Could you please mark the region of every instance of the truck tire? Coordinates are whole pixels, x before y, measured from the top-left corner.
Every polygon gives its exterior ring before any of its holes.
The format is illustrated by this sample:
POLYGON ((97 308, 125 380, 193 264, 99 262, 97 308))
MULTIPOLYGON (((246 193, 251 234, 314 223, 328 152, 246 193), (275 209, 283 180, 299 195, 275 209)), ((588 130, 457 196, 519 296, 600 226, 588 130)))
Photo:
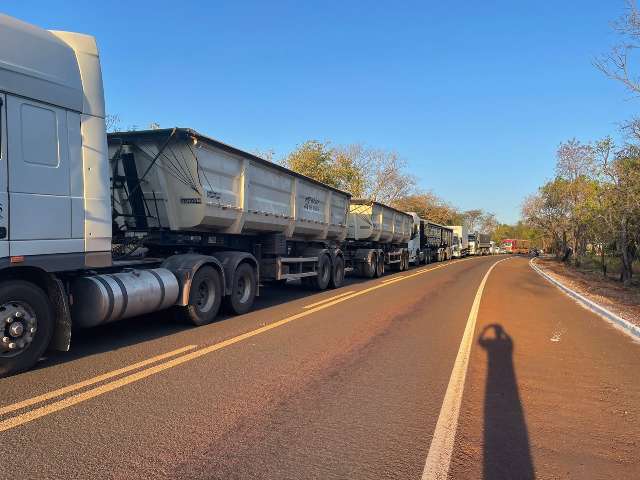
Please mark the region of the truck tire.
POLYGON ((203 265, 195 274, 192 281, 189 296, 189 305, 178 308, 179 316, 186 322, 196 326, 201 326, 211 323, 215 318, 220 308, 222 296, 222 290, 220 276, 218 272, 212 267, 208 265, 203 265))
POLYGON ((333 263, 332 269, 332 273, 330 283, 330 287, 335 289, 341 287, 344 283, 345 274, 344 261, 343 257, 339 256, 336 256, 333 263))
POLYGON ((370 279, 376 277, 377 263, 377 254, 371 254, 371 262, 367 261, 360 264, 359 267, 361 276, 365 277, 370 279))
POLYGON ((241 315, 246 313, 251 310, 253 304, 255 299, 256 293, 257 282, 254 268, 247 263, 241 263, 237 268, 234 274, 231 287, 231 294, 225 297, 223 301, 227 312, 237 315, 241 315))
POLYGON ((24 371, 32 367, 40 358, 48 346, 52 337, 54 322, 54 311, 49 299, 43 290, 31 283, 19 280, 0 283, 0 378, 24 371))
POLYGON ((317 276, 313 278, 312 283, 314 287, 318 290, 325 290, 328 286, 330 282, 331 278, 331 262, 329 256, 323 253, 318 260, 317 276))
POLYGON ((379 278, 383 276, 385 271, 385 269, 384 254, 379 255, 377 256, 377 260, 375 266, 375 276, 379 278))

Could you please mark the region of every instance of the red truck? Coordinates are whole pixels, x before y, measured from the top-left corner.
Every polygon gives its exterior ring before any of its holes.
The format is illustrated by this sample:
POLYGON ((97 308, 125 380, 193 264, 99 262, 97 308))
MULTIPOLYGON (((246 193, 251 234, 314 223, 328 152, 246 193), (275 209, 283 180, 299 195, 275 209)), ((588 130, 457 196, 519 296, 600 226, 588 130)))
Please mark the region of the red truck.
POLYGON ((501 241, 500 248, 503 249, 506 253, 521 254, 525 254, 529 253, 531 247, 531 243, 529 240, 515 239, 504 239, 501 241))

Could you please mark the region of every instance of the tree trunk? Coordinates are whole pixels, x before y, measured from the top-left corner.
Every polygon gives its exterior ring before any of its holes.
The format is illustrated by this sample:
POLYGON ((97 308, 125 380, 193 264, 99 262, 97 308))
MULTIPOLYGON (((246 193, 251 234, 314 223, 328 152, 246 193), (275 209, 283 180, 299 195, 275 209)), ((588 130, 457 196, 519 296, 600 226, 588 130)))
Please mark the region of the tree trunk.
POLYGON ((627 230, 626 217, 623 216, 621 223, 620 239, 621 259, 621 281, 626 285, 630 284, 632 277, 632 265, 633 259, 631 255, 630 246, 628 242, 628 235, 627 230))

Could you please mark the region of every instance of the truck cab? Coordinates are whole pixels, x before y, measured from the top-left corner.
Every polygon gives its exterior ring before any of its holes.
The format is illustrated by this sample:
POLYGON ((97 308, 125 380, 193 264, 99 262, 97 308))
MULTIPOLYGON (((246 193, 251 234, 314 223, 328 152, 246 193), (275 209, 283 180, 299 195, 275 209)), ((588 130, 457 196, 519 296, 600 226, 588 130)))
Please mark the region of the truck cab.
POLYGON ((71 262, 79 268, 108 265, 111 260, 111 205, 105 131, 105 112, 101 70, 95 38, 87 35, 43 30, 7 16, 0 15, 0 266, 5 267, 12 265, 31 266, 53 271, 62 261, 67 269, 71 262))

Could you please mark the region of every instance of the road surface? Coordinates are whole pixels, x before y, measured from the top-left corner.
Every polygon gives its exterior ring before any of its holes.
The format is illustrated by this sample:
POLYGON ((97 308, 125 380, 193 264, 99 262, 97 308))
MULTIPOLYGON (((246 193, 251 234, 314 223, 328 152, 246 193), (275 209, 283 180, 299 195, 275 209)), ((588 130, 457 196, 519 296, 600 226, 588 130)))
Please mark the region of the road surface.
POLYGON ((72 351, 44 359, 35 370, 0 381, 0 479, 98 478, 131 479, 267 479, 574 478, 632 478, 640 473, 640 345, 578 305, 534 272, 525 258, 481 257, 420 267, 372 281, 349 280, 342 289, 317 293, 293 286, 264 289, 253 313, 227 318, 197 329, 175 324, 168 315, 154 315, 76 334, 72 351))

